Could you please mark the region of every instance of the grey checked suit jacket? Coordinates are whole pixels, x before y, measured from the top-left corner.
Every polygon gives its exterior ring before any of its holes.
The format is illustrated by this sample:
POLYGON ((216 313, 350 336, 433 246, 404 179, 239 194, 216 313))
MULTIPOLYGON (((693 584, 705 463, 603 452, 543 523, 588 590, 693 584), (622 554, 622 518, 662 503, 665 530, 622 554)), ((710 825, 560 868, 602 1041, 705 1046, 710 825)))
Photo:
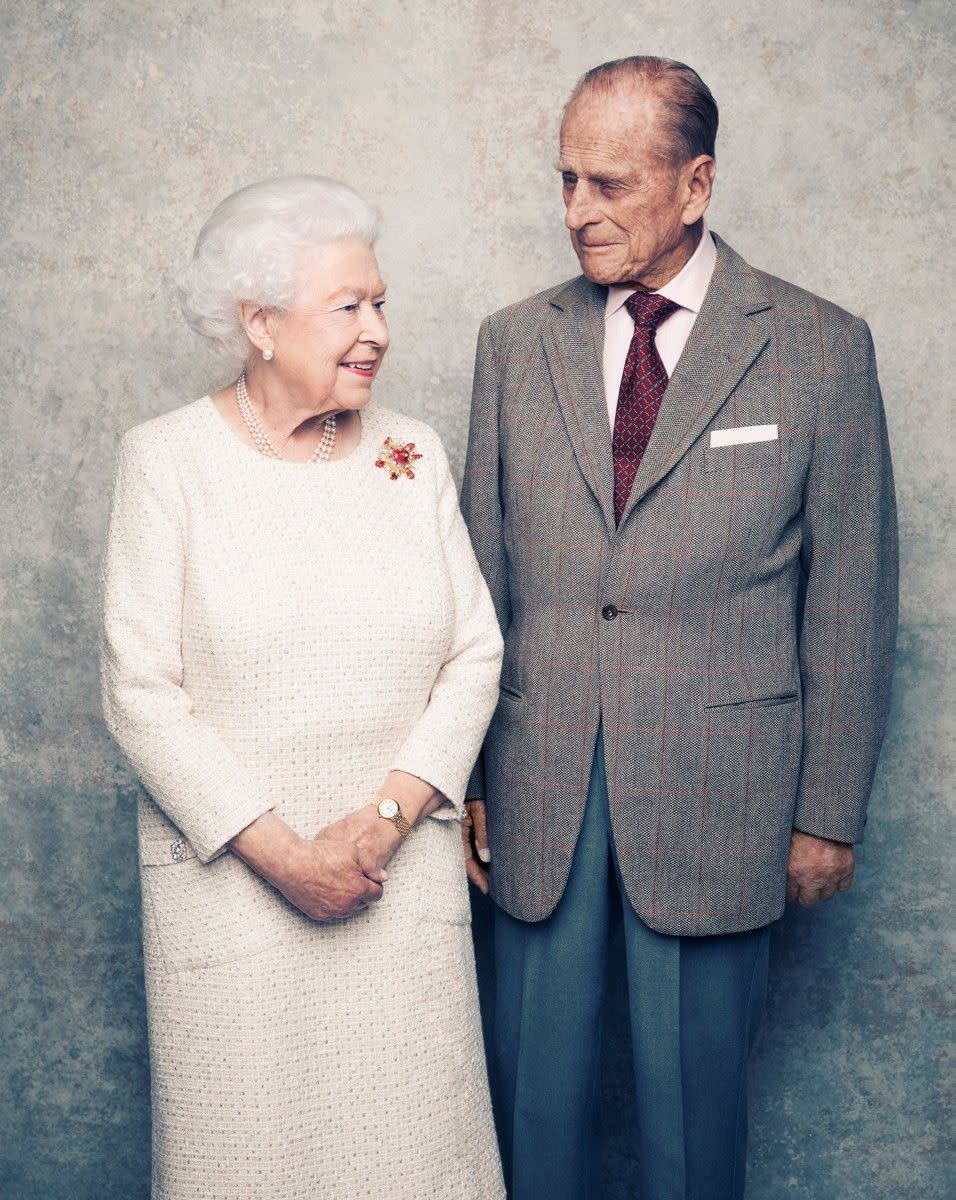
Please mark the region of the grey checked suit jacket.
POLYGON ((892 470, 870 331, 862 320, 779 279, 754 270, 717 237, 717 265, 708 292, 669 385, 619 528, 614 525, 611 439, 601 369, 605 291, 580 276, 487 318, 480 332, 462 506, 506 638, 500 700, 469 790, 488 805, 493 899, 516 918, 539 921, 555 908, 567 881, 584 809, 599 720, 602 724, 615 846, 629 900, 646 924, 665 934, 704 935, 759 927, 782 914, 791 829, 848 842, 860 840, 887 713, 897 619, 897 536, 892 470), (710 430, 777 423, 777 440, 711 448, 710 430))

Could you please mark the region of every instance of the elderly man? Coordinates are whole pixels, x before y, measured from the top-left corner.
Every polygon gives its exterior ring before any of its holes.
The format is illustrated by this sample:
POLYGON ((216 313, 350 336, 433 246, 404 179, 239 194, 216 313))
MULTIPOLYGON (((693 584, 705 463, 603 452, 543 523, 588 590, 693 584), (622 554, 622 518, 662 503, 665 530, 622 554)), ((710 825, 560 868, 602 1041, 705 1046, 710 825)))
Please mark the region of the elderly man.
MULTIPOLYGON (((506 640, 499 704, 468 794, 478 856, 490 865, 498 969, 494 1077, 502 1153, 514 1200, 575 1200, 588 1194, 608 928, 623 918, 636 1086, 641 1200, 732 1200, 743 1195, 746 1141, 745 1060, 764 1006, 769 928, 791 898, 810 905, 849 888, 886 717, 896 626, 897 541, 891 463, 870 333, 863 320, 747 264, 704 225, 715 173, 716 104, 696 72, 670 60, 640 57, 604 64, 585 74, 565 108, 559 144, 566 222, 583 274, 486 319, 479 341, 463 504, 506 640)), ((473 858, 468 871, 481 886, 484 870, 473 858)))

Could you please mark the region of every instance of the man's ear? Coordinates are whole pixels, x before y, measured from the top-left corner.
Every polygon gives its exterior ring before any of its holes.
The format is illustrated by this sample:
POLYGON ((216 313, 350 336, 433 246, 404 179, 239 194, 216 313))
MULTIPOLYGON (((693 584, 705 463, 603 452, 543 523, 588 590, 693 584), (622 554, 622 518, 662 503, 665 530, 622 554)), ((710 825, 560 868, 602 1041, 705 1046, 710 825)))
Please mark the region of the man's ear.
POLYGON ((684 183, 686 190, 686 198, 683 219, 684 224, 690 226, 700 220, 710 203, 716 168, 715 160, 710 155, 700 155, 684 167, 684 183))

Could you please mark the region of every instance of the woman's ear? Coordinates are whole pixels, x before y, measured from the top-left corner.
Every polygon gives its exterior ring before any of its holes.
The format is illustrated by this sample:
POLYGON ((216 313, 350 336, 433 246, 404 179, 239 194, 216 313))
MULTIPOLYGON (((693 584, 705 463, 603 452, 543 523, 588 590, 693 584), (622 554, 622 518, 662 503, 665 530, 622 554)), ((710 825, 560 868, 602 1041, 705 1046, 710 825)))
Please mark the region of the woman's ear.
POLYGON ((254 348, 262 352, 268 351, 271 358, 273 349, 273 339, 267 310, 251 301, 244 300, 239 302, 239 312, 242 325, 251 344, 254 348))

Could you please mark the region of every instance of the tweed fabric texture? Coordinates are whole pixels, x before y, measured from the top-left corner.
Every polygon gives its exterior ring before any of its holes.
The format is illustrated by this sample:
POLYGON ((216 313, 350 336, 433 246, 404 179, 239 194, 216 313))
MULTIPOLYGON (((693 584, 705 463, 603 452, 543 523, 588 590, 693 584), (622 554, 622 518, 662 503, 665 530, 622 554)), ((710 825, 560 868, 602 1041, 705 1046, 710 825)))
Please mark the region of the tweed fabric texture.
POLYGON ((486 319, 479 340, 462 508, 505 635, 501 697, 468 791, 487 798, 494 900, 515 917, 538 921, 553 911, 566 883, 585 804, 592 751, 602 713, 613 832, 625 887, 635 911, 659 933, 700 935, 755 928, 782 915, 791 829, 848 842, 860 840, 887 713, 897 623, 897 531, 892 469, 872 343, 866 322, 786 282, 752 268, 716 236, 717 265, 704 301, 669 383, 620 522, 615 522, 611 439, 600 371, 605 291, 580 276, 486 319), (778 439, 711 448, 710 430, 776 423, 778 439))
POLYGON ((484 1062, 459 824, 466 780, 495 705, 502 638, 457 505, 455 488, 439 438, 422 423, 372 404, 362 413, 363 439, 348 457, 321 465, 269 461, 236 438, 207 397, 131 431, 121 445, 104 572, 103 699, 108 726, 146 786, 138 814, 153 1099, 154 1197, 164 1200, 415 1198, 497 1198, 503 1195, 484 1062), (383 901, 345 922, 312 923, 227 850, 228 839, 261 813, 273 809, 305 837, 368 801, 393 767, 427 779, 451 802, 420 823, 393 859, 383 901), (374 464, 385 437, 417 444, 416 477, 393 480, 374 464))
POLYGON ((662 296, 636 293, 626 300, 625 305, 634 322, 634 329, 623 369, 615 415, 612 443, 615 483, 614 497, 615 519, 619 522, 631 490, 636 473, 650 437, 667 384, 668 377, 654 342, 655 330, 680 306, 662 296))

